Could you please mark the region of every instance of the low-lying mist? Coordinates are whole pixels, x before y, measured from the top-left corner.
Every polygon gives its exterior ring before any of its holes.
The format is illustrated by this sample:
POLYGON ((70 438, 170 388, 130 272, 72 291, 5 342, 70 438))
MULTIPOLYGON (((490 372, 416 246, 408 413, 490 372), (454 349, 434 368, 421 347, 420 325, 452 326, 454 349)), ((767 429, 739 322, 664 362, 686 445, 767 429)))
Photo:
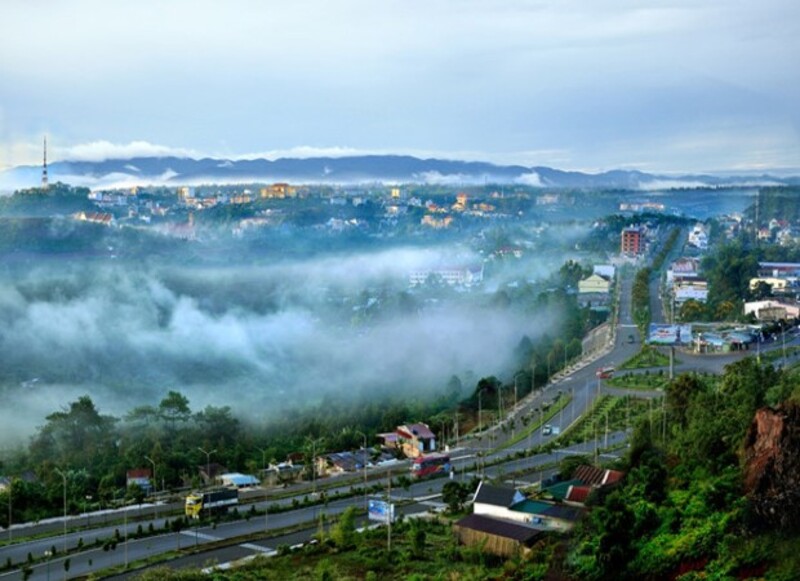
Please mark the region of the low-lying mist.
POLYGON ((0 412, 0 436, 6 442, 24 437, 44 421, 45 416, 83 393, 89 394, 104 412, 122 415, 136 405, 156 404, 169 389, 184 392, 195 411, 207 405, 230 405, 237 414, 253 421, 266 421, 289 408, 301 408, 329 395, 354 399, 364 395, 377 398, 402 393, 417 397, 435 397, 454 373, 478 377, 507 371, 513 350, 523 335, 534 337, 554 320, 529 318, 496 306, 482 292, 460 293, 444 287, 435 292, 407 290, 408 270, 439 264, 463 264, 480 259, 465 253, 445 254, 435 250, 393 250, 283 263, 265 267, 165 268, 86 262, 58 268, 35 268, 5 276, 0 283, 0 387, 4 404, 0 412))

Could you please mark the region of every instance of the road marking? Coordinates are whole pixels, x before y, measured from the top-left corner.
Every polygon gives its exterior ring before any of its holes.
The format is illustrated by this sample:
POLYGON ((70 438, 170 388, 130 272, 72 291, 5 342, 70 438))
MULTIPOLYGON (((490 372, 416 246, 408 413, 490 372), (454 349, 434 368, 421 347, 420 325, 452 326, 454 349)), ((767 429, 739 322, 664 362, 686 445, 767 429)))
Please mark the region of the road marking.
POLYGON ((200 533, 196 531, 188 530, 184 530, 180 533, 189 537, 195 538, 199 538, 210 541, 216 541, 223 539, 220 537, 209 535, 204 533, 200 533))
POLYGON ((260 552, 266 554, 270 556, 277 553, 277 551, 268 547, 261 546, 254 544, 250 543, 240 544, 239 546, 246 549, 255 551, 260 552))

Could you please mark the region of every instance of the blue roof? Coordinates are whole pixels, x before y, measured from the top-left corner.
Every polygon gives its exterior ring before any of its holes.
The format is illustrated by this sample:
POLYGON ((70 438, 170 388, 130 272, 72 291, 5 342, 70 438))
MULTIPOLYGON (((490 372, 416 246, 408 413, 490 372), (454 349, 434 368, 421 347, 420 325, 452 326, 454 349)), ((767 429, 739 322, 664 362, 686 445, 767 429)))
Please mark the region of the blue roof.
POLYGON ((233 485, 238 486, 247 486, 256 485, 260 483, 254 476, 235 473, 231 474, 225 474, 220 477, 225 480, 229 480, 233 485))

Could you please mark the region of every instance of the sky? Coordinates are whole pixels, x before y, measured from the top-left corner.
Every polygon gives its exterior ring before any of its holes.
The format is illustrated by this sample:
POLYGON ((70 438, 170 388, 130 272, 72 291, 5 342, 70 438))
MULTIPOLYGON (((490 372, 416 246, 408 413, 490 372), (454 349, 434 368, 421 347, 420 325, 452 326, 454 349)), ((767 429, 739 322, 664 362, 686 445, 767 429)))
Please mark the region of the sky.
POLYGON ((0 10, 0 169, 40 162, 42 137, 48 135, 51 160, 97 159, 169 154, 234 158, 392 153, 593 171, 619 168, 661 172, 745 172, 800 169, 800 4, 795 0, 652 0, 530 0, 269 0, 116 0, 3 0, 0 10))

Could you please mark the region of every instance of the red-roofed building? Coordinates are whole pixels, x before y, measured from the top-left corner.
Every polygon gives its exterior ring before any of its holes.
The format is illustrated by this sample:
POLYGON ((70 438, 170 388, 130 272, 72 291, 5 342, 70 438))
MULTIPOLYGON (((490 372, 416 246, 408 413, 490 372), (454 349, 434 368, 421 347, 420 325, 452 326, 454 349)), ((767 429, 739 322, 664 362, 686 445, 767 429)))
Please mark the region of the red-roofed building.
POLYGON ((584 486, 593 487, 603 487, 612 485, 618 482, 624 477, 624 473, 616 470, 598 468, 590 465, 582 465, 577 468, 574 473, 573 478, 582 482, 584 486))
POLYGON ((583 506, 585 503, 592 490, 592 486, 586 486, 570 485, 564 498, 564 503, 566 504, 578 506, 583 506))

